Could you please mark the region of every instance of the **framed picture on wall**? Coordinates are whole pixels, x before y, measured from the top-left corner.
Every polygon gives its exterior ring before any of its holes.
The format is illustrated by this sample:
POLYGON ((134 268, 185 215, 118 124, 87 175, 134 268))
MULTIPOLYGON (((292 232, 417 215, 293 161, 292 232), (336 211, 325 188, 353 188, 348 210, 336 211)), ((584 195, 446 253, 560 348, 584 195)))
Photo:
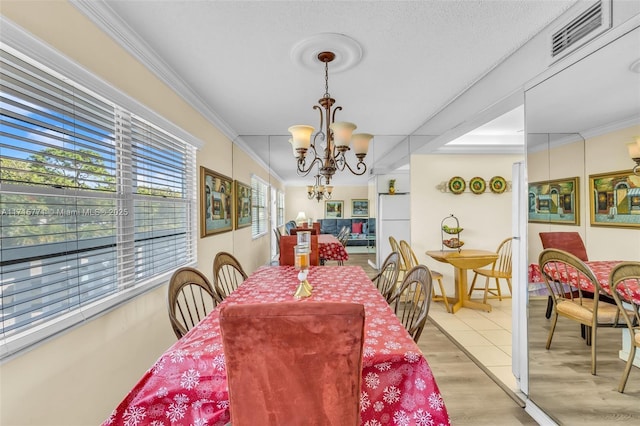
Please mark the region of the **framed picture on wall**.
POLYGON ((234 182, 235 208, 234 223, 235 229, 243 228, 252 224, 252 191, 251 187, 236 180, 234 182))
POLYGON ((579 206, 579 177, 561 179, 529 183, 528 190, 528 221, 531 223, 548 223, 574 225, 579 225, 580 221, 579 206))
POLYGON ((200 221, 201 237, 206 237, 218 233, 229 231, 233 228, 232 210, 233 202, 232 179, 201 166, 200 169, 200 221))
POLYGON ((326 200, 325 203, 325 219, 336 218, 343 218, 343 201, 326 200))
POLYGON ((352 206, 351 207, 351 213, 352 217, 369 217, 369 199, 352 199, 351 202, 352 206))
POLYGON ((592 226, 631 227, 640 229, 640 176, 634 175, 631 170, 617 172, 589 175, 590 191, 590 221, 592 226))

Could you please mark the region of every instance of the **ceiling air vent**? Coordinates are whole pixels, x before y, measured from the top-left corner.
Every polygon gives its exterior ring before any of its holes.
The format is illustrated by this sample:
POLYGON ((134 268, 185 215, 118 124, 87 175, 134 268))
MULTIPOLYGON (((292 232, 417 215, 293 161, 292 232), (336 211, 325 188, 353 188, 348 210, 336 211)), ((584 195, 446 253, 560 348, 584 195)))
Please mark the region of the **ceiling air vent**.
POLYGON ((600 0, 591 5, 578 16, 555 31, 552 36, 551 57, 555 60, 574 50, 579 46, 584 44, 602 32, 610 27, 610 2, 605 1, 604 3, 600 0))

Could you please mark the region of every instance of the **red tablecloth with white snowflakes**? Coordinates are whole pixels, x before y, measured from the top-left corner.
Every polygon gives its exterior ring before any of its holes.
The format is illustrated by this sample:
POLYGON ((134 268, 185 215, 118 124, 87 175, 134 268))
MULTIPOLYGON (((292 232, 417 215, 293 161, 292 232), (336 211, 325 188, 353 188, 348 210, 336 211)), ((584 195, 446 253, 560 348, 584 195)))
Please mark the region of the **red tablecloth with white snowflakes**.
MULTIPOLYGON (((369 426, 396 425, 450 425, 449 417, 443 400, 428 363, 418 347, 395 316, 392 310, 373 285, 361 267, 349 266, 324 266, 310 268, 308 279, 313 288, 313 295, 299 303, 312 303, 316 301, 339 301, 361 303, 365 306, 365 336, 360 407, 362 425, 369 426)), ((218 308, 167 350, 147 372, 102 425, 195 425, 222 426, 229 422, 228 397, 224 357, 220 333, 218 308)), ((245 281, 239 288, 224 300, 223 304, 268 303, 292 300, 297 283, 297 271, 291 266, 261 267, 245 281)))
MULTIPOLYGON (((555 270, 551 271, 547 270, 545 272, 549 273, 552 279, 557 281, 572 284, 574 287, 579 285, 581 289, 593 293, 597 293, 594 284, 582 274, 578 274, 577 270, 569 266, 565 269, 555 270), (580 279, 578 281, 578 275, 580 275, 580 279)), ((605 294, 610 295, 611 291, 609 281, 610 274, 613 268, 622 261, 585 261, 584 263, 590 268, 602 289, 605 294)), ((629 298, 640 305, 640 287, 637 282, 629 280, 629 298)))
POLYGON ((330 234, 319 234, 318 237, 319 255, 320 259, 328 260, 345 261, 349 259, 349 257, 345 247, 340 242, 337 238, 330 234))

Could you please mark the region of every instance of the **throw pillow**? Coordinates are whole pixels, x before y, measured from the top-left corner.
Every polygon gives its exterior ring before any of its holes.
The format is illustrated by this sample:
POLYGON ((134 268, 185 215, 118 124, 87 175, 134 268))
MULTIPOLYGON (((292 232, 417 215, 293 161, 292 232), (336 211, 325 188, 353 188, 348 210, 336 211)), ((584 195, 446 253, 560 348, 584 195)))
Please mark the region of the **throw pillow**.
POLYGON ((352 233, 354 233, 358 234, 362 233, 362 222, 357 222, 359 223, 352 223, 352 233))

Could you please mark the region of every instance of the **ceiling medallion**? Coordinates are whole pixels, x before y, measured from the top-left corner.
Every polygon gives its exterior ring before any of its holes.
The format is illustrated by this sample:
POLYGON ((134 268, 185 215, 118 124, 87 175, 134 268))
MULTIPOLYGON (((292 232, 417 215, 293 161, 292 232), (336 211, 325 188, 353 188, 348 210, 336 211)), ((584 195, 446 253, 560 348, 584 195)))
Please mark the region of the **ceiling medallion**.
POLYGON ((305 39, 297 43, 293 48, 291 52, 291 58, 294 63, 305 68, 317 72, 319 59, 318 55, 322 52, 328 51, 334 54, 334 58, 332 61, 332 73, 338 73, 350 69, 357 65, 361 61, 363 54, 363 50, 359 43, 346 35, 334 33, 321 33, 305 39))

